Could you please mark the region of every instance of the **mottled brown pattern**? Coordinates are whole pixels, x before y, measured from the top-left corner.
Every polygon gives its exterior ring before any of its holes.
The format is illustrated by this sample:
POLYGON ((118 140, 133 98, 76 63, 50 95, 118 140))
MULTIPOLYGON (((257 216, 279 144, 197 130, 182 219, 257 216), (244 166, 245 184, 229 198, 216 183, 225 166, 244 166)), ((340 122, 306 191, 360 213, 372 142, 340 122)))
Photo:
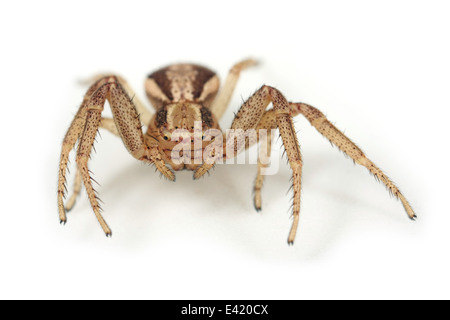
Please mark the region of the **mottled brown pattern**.
POLYGON ((202 121, 206 127, 210 128, 213 127, 214 122, 212 114, 207 108, 203 107, 200 109, 201 113, 201 117, 202 121))
MULTIPOLYGON (((222 89, 214 100, 219 88, 219 79, 210 69, 190 64, 177 64, 159 70, 151 74, 146 81, 146 92, 157 112, 152 115, 135 96, 123 78, 113 75, 97 77, 95 82, 88 90, 77 113, 64 138, 61 153, 58 183, 58 208, 61 222, 66 223, 66 211, 72 208, 83 183, 86 189, 92 209, 106 235, 111 235, 111 231, 100 213, 99 199, 93 187, 91 174, 88 168, 88 163, 98 129, 104 128, 120 137, 126 148, 134 158, 154 165, 159 172, 170 181, 176 180, 173 170, 189 169, 193 170, 195 179, 200 178, 214 166, 213 159, 223 157, 232 158, 242 151, 235 144, 235 149, 227 150, 235 138, 245 138, 245 147, 247 148, 263 139, 264 135, 259 130, 264 129, 269 131, 265 142, 270 146, 272 142, 271 129, 278 129, 292 173, 293 191, 293 222, 288 238, 289 245, 294 242, 299 222, 302 169, 302 158, 298 141, 293 122, 293 117, 299 114, 305 116, 318 131, 358 164, 364 166, 400 200, 411 220, 416 217, 409 203, 400 191, 386 175, 366 157, 362 150, 332 124, 318 109, 304 103, 289 103, 279 90, 265 85, 255 92, 241 107, 235 117, 231 127, 236 132, 225 137, 220 130, 214 141, 202 138, 197 143, 193 137, 208 136, 206 129, 219 129, 218 122, 230 100, 241 71, 257 63, 253 59, 247 59, 233 66, 222 89), (63 202, 66 191, 66 176, 69 154, 78 141, 78 147, 76 158, 77 169, 73 193, 65 207, 63 202), (177 156, 172 153, 179 140, 194 148, 180 153, 178 158, 185 156, 189 159, 197 159, 195 154, 205 152, 207 156, 196 163, 176 163, 177 156), (106 100, 108 99, 114 118, 102 118, 101 114, 106 100), (142 131, 142 125, 148 126, 145 136, 142 131), (195 128, 198 120, 203 125, 199 128, 195 128), (226 151, 222 156, 216 153, 222 150, 226 151), (180 136, 179 128, 186 136, 180 136), (271 103, 274 108, 266 110, 271 103), (246 130, 257 130, 256 134, 246 130), (209 148, 218 145, 218 149, 209 148)), ((264 180, 263 170, 267 165, 258 157, 258 169, 254 187, 254 203, 256 210, 261 210, 261 190, 264 180)))
POLYGON ((167 67, 156 71, 149 75, 148 78, 150 78, 154 79, 162 91, 169 99, 169 100, 173 100, 173 96, 171 90, 172 82, 167 76, 167 71, 169 67, 167 67))
POLYGON ((110 88, 108 101, 110 102, 114 120, 119 130, 119 133, 126 147, 132 155, 145 147, 142 130, 141 129, 141 124, 139 120, 139 116, 133 103, 123 88, 119 83, 113 83, 110 88))
POLYGON ((193 66, 197 72, 196 76, 193 81, 193 91, 194 99, 198 99, 200 96, 203 90, 205 83, 212 78, 215 74, 214 72, 204 67, 197 65, 193 65, 193 66))
POLYGON ((156 71, 148 76, 148 78, 154 79, 157 84, 163 93, 168 97, 170 101, 178 101, 189 100, 194 101, 199 98, 203 90, 205 83, 212 78, 215 74, 214 72, 202 66, 191 64, 179 64, 166 67, 156 71), (186 99, 186 97, 192 96, 193 99, 186 99), (177 99, 178 95, 185 98, 177 99), (179 84, 178 88, 175 84, 179 84), (186 85, 190 83, 190 86, 186 85))
POLYGON ((156 126, 159 128, 163 127, 167 122, 167 110, 165 109, 161 109, 156 113, 156 117, 155 122, 156 120, 156 126))

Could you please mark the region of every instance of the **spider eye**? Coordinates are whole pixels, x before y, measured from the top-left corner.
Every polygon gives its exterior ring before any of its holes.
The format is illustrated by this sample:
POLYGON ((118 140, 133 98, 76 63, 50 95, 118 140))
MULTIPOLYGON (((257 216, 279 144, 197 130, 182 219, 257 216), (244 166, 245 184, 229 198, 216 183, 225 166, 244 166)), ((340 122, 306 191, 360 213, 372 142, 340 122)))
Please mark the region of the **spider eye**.
POLYGON ((160 133, 165 141, 171 140, 171 132, 165 128, 163 128, 160 133))

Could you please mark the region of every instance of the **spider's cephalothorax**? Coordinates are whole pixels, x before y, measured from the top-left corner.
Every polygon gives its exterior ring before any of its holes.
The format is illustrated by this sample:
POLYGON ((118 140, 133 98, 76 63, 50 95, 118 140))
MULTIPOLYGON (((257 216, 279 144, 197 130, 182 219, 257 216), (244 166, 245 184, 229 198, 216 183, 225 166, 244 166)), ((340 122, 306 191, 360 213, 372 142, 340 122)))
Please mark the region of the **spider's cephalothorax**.
MULTIPOLYGON (((190 139, 193 149, 196 124, 200 122, 202 132, 211 129, 220 129, 217 121, 210 110, 212 101, 215 97, 219 88, 219 80, 215 73, 204 67, 191 64, 176 64, 161 69, 149 75, 145 85, 147 96, 157 110, 150 122, 145 136, 148 143, 157 139, 162 153, 163 160, 175 170, 185 169, 194 170, 198 168, 199 164, 189 163, 181 163, 172 161, 171 153, 176 144, 180 143, 182 139, 190 139), (172 132, 181 130, 187 132, 189 136, 178 137, 172 137, 172 132)), ((209 144, 203 141, 202 150, 209 144)))
MULTIPOLYGON (((71 210, 84 182, 92 208, 106 235, 111 235, 111 231, 101 215, 98 200, 88 168, 88 161, 98 128, 103 128, 120 137, 130 154, 137 159, 154 165, 160 173, 170 180, 175 181, 174 170, 186 169, 194 171, 194 178, 198 179, 211 169, 214 164, 207 161, 181 163, 175 159, 173 151, 183 142, 191 145, 193 152, 205 150, 212 140, 195 140, 210 130, 220 130, 218 123, 228 105, 241 71, 255 64, 255 60, 245 60, 232 67, 223 87, 219 90, 219 80, 216 74, 207 68, 191 64, 176 64, 161 69, 149 75, 145 83, 146 93, 155 110, 152 115, 135 95, 123 78, 115 75, 104 75, 96 77, 96 81, 89 89, 63 141, 60 163, 58 190, 58 206, 61 223, 66 223, 66 210, 71 210), (74 192, 65 205, 63 200, 66 192, 66 173, 69 154, 78 141, 78 148, 76 157, 77 169, 74 186, 74 192), (101 114, 107 99, 112 109, 113 118, 104 118, 101 114), (145 133, 141 130, 143 125, 148 127, 145 133)), ((291 245, 294 241, 299 220, 302 160, 299 145, 292 121, 293 117, 302 113, 317 130, 357 163, 365 167, 388 188, 391 193, 401 201, 410 219, 417 217, 405 197, 386 175, 368 159, 358 147, 331 123, 326 118, 319 110, 307 104, 290 102, 275 88, 268 86, 261 86, 240 108, 233 121, 231 129, 244 131, 249 130, 264 130, 278 129, 293 173, 293 224, 287 240, 291 245), (266 110, 270 103, 274 107, 266 110)), ((258 171, 254 186, 254 204, 257 211, 261 210, 261 190, 264 179, 263 170, 266 163, 258 160, 258 171)), ((271 137, 257 134, 257 140, 252 142, 246 141, 246 148, 264 138, 270 152, 271 137)), ((219 139, 223 142, 223 151, 229 143, 227 135, 220 135, 219 139)), ((223 153, 227 158, 236 156, 237 150, 229 154, 223 153)))
MULTIPOLYGON (((162 152, 163 160, 173 169, 177 171, 182 169, 195 170, 200 164, 194 164, 193 152, 190 157, 192 161, 188 163, 177 161, 173 161, 173 151, 176 145, 182 143, 189 143, 189 149, 194 151, 195 147, 194 142, 198 129, 200 129, 198 138, 202 138, 204 133, 211 129, 221 130, 211 113, 207 108, 198 103, 184 102, 177 102, 161 107, 153 117, 149 124, 145 137, 147 145, 157 140, 162 152), (197 128, 200 122, 201 126, 197 128)), ((210 142, 200 140, 202 152, 210 142)))

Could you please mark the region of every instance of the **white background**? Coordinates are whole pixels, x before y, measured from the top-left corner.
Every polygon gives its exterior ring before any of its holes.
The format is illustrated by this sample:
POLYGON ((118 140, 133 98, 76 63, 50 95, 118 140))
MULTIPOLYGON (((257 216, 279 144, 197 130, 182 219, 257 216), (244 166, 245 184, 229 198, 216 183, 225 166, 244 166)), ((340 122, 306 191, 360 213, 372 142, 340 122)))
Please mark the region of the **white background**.
POLYGON ((370 299, 449 298, 450 278, 448 184, 448 122, 450 98, 449 4, 445 1, 221 1, 107 1, 28 1, 0 4, 1 61, 1 93, 2 185, 0 215, 0 298, 89 299, 133 298, 146 299, 313 299, 321 298, 370 299), (97 188, 104 203, 104 216, 115 234, 107 240, 93 215, 84 190, 64 227, 58 224, 56 190, 60 143, 87 89, 76 82, 99 72, 117 72, 125 77, 143 100, 143 81, 148 73, 171 62, 186 61, 201 63, 217 71, 222 80, 233 63, 248 56, 261 60, 261 66, 243 73, 229 109, 220 124, 227 129, 242 100, 264 83, 278 87, 290 101, 304 101, 319 108, 398 184, 417 212, 419 220, 411 223, 399 203, 361 167, 356 166, 328 143, 301 116, 295 119, 304 160, 301 219, 298 236, 292 248, 286 242, 290 226, 290 171, 283 158, 279 173, 265 180, 262 213, 254 212, 251 192, 256 170, 254 165, 218 166, 210 177, 192 182, 192 172, 179 172, 176 184, 160 179, 153 169, 134 160, 116 137, 104 131, 99 139, 90 166, 101 186, 97 188))

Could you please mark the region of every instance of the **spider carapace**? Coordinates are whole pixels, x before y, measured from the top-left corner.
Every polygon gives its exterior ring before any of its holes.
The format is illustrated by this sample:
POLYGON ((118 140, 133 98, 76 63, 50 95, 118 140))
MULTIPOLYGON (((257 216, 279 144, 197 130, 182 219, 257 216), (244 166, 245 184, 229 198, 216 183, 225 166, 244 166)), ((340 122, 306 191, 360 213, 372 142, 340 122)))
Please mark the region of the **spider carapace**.
MULTIPOLYGON (((218 137, 205 139, 205 132, 221 130, 218 123, 229 103, 241 71, 256 64, 255 60, 249 59, 233 65, 221 90, 219 80, 215 73, 207 68, 192 64, 176 64, 161 69, 149 75, 145 83, 146 94, 156 111, 152 114, 136 96, 123 78, 116 75, 104 75, 96 77, 86 94, 80 107, 63 140, 60 162, 58 186, 58 200, 59 218, 62 223, 66 223, 66 212, 74 206, 76 198, 84 184, 93 210, 103 230, 107 236, 111 235, 111 231, 100 213, 99 200, 92 184, 88 163, 98 129, 103 128, 120 137, 129 153, 137 159, 154 165, 159 172, 169 180, 175 181, 174 171, 182 169, 194 170, 194 179, 200 178, 214 166, 214 161, 207 161, 208 157, 200 156, 200 161, 184 162, 174 159, 173 152, 182 142, 187 143, 193 147, 189 158, 193 159, 196 152, 203 153, 218 137), (66 191, 66 174, 69 154, 78 142, 76 161, 77 167, 73 193, 64 205, 66 191), (110 103, 113 118, 101 117, 106 100, 110 103), (141 128, 147 126, 145 134, 141 128)), ((357 163, 367 168, 376 178, 382 182, 393 195, 401 201, 409 217, 414 220, 416 215, 405 197, 389 178, 365 156, 362 150, 326 119, 322 112, 308 104, 288 102, 280 91, 272 87, 264 85, 253 94, 240 108, 233 121, 231 129, 241 132, 255 130, 258 137, 251 142, 247 136, 244 144, 246 148, 259 141, 266 143, 270 152, 272 135, 261 136, 258 131, 278 129, 285 149, 288 161, 293 173, 293 222, 288 238, 289 245, 294 242, 299 220, 302 161, 300 150, 292 119, 295 115, 302 114, 324 136, 357 163), (272 108, 267 109, 271 103, 272 108)), ((261 189, 263 184, 265 163, 258 160, 257 176, 254 185, 254 204, 257 211, 261 210, 261 189)), ((223 134, 219 140, 222 146, 222 157, 234 157, 239 152, 239 148, 225 148, 236 138, 223 134)), ((218 152, 213 152, 210 158, 218 159, 218 152)))

